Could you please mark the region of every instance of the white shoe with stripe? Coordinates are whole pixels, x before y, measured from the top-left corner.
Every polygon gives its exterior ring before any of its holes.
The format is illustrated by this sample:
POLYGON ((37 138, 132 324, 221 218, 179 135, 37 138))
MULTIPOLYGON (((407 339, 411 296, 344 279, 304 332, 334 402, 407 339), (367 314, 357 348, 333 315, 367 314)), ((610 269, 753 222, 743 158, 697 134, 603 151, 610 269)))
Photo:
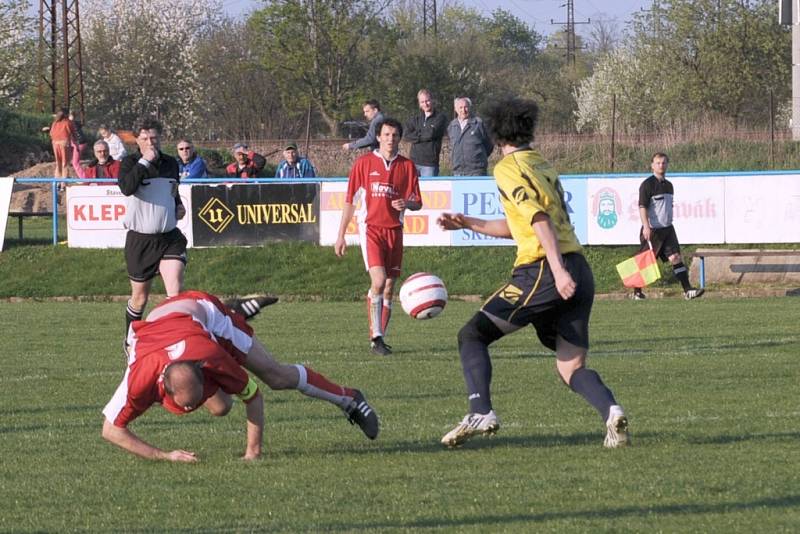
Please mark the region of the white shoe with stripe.
POLYGON ((441 439, 441 443, 448 447, 455 447, 462 444, 472 437, 478 435, 492 435, 496 433, 500 426, 499 421, 494 411, 492 410, 486 414, 471 413, 466 415, 458 425, 441 439))

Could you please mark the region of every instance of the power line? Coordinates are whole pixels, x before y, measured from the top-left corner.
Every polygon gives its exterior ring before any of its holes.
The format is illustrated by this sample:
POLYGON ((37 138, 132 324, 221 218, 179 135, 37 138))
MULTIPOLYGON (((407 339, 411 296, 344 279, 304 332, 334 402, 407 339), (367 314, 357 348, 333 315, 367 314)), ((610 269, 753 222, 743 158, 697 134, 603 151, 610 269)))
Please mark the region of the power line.
POLYGON ((591 19, 587 19, 586 21, 575 21, 574 16, 574 0, 567 0, 566 4, 560 7, 567 7, 567 22, 556 22, 552 19, 549 23, 559 25, 566 26, 565 32, 566 34, 566 53, 565 55, 567 63, 574 66, 576 61, 576 51, 578 48, 576 45, 576 39, 575 24, 587 24, 591 23, 591 19))

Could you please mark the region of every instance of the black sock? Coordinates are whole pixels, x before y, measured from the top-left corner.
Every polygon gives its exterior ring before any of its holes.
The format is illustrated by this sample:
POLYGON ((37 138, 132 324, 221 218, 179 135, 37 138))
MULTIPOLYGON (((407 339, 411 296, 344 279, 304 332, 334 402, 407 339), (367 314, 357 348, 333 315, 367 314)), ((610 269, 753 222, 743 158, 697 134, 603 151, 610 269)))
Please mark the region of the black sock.
POLYGON ((682 286, 684 291, 688 291, 691 287, 689 280, 688 270, 682 262, 673 265, 673 272, 676 277, 680 282, 682 286))
POLYGON ((467 388, 469 405, 469 412, 485 414, 492 410, 490 389, 492 374, 492 365, 487 346, 504 335, 483 313, 479 312, 462 328, 458 335, 459 349, 463 372, 467 388))
POLYGON ((141 320, 143 316, 143 309, 136 311, 138 310, 133 309, 129 300, 128 302, 126 312, 126 324, 125 335, 124 339, 128 340, 127 339, 128 333, 130 329, 130 326, 133 321, 141 320))
POLYGON ((608 420, 610 406, 617 404, 612 392, 605 385, 597 372, 593 370, 583 367, 573 373, 569 385, 572 390, 579 394, 600 413, 604 423, 608 420))

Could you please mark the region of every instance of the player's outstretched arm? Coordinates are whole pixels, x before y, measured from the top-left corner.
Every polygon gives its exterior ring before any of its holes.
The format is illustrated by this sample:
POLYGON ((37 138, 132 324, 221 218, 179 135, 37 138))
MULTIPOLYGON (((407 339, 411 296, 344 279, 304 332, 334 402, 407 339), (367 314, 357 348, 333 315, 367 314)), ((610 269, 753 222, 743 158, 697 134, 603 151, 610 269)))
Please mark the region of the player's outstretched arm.
POLYGON ((147 459, 158 460, 167 460, 175 462, 195 462, 199 460, 193 452, 182 450, 164 451, 145 442, 139 438, 132 432, 126 428, 118 427, 105 418, 103 426, 102 435, 104 439, 133 454, 147 459))
POLYGON ((508 238, 512 237, 511 233, 506 220, 502 219, 485 220, 479 218, 466 216, 461 213, 445 213, 441 214, 437 220, 437 224, 444 230, 450 230, 467 229, 490 236, 502 238, 508 238))
POLYGON ((263 402, 263 398, 259 390, 246 404, 247 426, 247 444, 245 453, 243 457, 244 460, 253 460, 258 459, 261 455, 263 440, 264 417, 263 402))

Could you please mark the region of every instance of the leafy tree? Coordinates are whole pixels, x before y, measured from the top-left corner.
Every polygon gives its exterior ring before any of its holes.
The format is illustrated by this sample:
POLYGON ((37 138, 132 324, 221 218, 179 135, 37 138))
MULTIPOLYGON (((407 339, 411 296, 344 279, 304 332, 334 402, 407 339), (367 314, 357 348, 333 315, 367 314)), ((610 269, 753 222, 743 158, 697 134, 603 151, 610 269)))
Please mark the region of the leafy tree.
POLYGON ((201 39, 222 23, 223 18, 220 1, 214 0, 141 0, 137 2, 90 0, 82 11, 85 15, 82 28, 84 49, 87 110, 91 118, 129 127, 142 114, 154 114, 162 120, 169 133, 198 131, 202 126, 210 88, 200 76, 196 50, 201 39))
POLYGON ((35 82, 31 73, 35 71, 30 66, 36 64, 35 53, 35 39, 33 33, 33 21, 26 15, 30 3, 26 0, 5 0, 0 5, 0 106, 15 107, 19 105, 25 93, 35 82))
POLYGON ((769 91, 773 89, 778 100, 788 99, 790 84, 790 32, 777 24, 773 0, 665 0, 655 4, 653 9, 636 17, 624 54, 608 57, 597 66, 593 77, 582 84, 577 93, 579 102, 578 123, 583 127, 605 128, 597 110, 610 108, 611 95, 616 92, 624 111, 619 115, 623 126, 629 129, 641 129, 691 122, 704 115, 724 116, 738 123, 766 122, 769 91))
POLYGON ((253 14, 249 22, 258 38, 257 43, 260 61, 275 78, 285 104, 292 109, 305 109, 310 100, 332 134, 336 133, 338 124, 364 91, 365 86, 382 71, 383 59, 392 51, 380 37, 387 32, 382 15, 390 0, 274 0, 253 14))

